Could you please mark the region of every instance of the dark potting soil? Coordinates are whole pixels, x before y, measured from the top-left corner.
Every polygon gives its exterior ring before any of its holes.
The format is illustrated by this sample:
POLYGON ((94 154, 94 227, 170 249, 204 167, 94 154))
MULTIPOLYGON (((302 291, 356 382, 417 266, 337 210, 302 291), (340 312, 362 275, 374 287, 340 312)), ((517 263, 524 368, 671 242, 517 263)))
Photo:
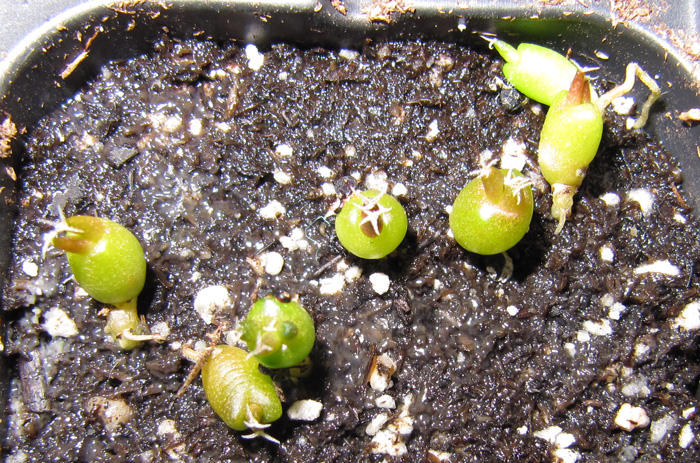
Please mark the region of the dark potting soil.
POLYGON ((265 52, 261 68, 255 49, 163 39, 153 55, 107 65, 93 82, 27 134, 11 279, 3 301, 10 323, 4 350, 16 363, 10 401, 9 461, 245 461, 268 462, 449 461, 453 462, 700 461, 700 404, 697 398, 700 358, 697 339, 699 226, 682 199, 681 173, 672 157, 644 132, 625 130, 625 117, 608 110, 602 146, 576 199, 573 215, 560 234, 555 236, 547 185, 535 191, 536 209, 529 234, 505 256, 482 257, 462 250, 449 233, 448 207, 479 165, 482 152, 530 160, 524 171, 536 179, 536 146, 545 111, 536 104, 513 105, 502 86, 501 60, 451 44, 393 43, 367 45, 361 53, 275 46, 265 52), (285 411, 297 400, 312 399, 324 405, 319 417, 309 422, 282 417, 266 431, 281 443, 245 439, 225 425, 208 406, 199 378, 179 397, 175 396, 194 364, 183 357, 183 347, 203 348, 219 324, 231 327, 248 311, 252 298, 279 290, 296 294, 315 320, 317 335, 310 376, 298 378, 285 371, 273 373, 284 394, 285 411), (130 228, 144 245, 150 273, 138 307, 153 330, 167 334, 167 341, 121 352, 104 333, 100 306, 75 285, 62 252, 50 248, 42 259, 42 235, 51 229, 41 219, 57 221, 59 208, 69 215, 88 214, 110 218, 130 228), (353 189, 385 188, 402 202, 409 218, 409 234, 397 251, 383 260, 368 261, 352 257, 335 240, 332 214, 353 189), (194 298, 202 288, 219 285, 228 287, 231 303, 208 324, 194 308, 194 298), (368 382, 376 356, 397 365, 390 383, 368 382), (279 275, 273 267, 282 257, 284 265, 279 275))

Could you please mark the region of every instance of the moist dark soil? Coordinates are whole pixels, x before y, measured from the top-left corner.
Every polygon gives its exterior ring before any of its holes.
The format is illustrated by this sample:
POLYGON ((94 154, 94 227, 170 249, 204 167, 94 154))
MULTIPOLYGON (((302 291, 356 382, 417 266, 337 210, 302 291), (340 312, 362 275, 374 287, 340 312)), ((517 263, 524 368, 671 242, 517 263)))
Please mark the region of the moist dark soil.
POLYGON ((625 130, 625 117, 608 110, 602 146, 577 196, 572 217, 556 236, 548 187, 536 173, 536 144, 546 108, 527 102, 519 107, 502 88, 501 60, 450 43, 371 43, 358 53, 276 46, 264 51, 264 63, 258 71, 239 45, 162 40, 151 55, 107 65, 81 92, 27 133, 11 277, 3 302, 9 327, 4 349, 15 365, 10 404, 9 461, 381 462, 499 462, 700 461, 700 404, 697 397, 700 360, 696 330, 685 319, 698 305, 699 226, 682 199, 681 172, 672 157, 645 132, 625 130), (281 443, 246 439, 226 426, 208 406, 199 378, 179 397, 175 396, 194 364, 183 356, 183 347, 206 347, 218 325, 233 327, 257 297, 280 290, 295 294, 313 317, 317 331, 310 376, 297 378, 285 370, 272 373, 284 394, 284 410, 300 398, 323 403, 321 416, 310 422, 281 418, 266 430, 281 443), (149 342, 132 351, 121 351, 103 331, 102 306, 79 289, 61 252, 51 248, 42 259, 42 239, 61 210, 67 215, 88 214, 111 218, 132 230, 144 246, 149 268, 147 284, 138 307, 153 330, 170 331, 164 343, 149 342), (530 160, 524 172, 537 181, 535 213, 528 235, 506 255, 483 257, 465 251, 450 237, 448 207, 476 169, 485 149, 497 156, 519 151, 530 160), (333 214, 352 190, 383 186, 398 196, 409 217, 409 233, 395 253, 376 261, 361 260, 346 252, 334 237, 333 214), (228 287, 232 306, 207 324, 193 308, 197 291, 214 284, 228 287), (373 359, 385 353, 398 366, 385 392, 367 384, 373 359), (652 424, 628 430, 619 428, 623 403, 642 408, 652 424), (78 334, 58 333, 46 314, 62 310, 76 324, 78 334), (260 263, 273 251, 285 258, 282 273, 270 276, 260 263), (121 403, 132 415, 116 425, 108 404, 121 403), (374 285, 373 273, 389 276, 388 292, 374 285))

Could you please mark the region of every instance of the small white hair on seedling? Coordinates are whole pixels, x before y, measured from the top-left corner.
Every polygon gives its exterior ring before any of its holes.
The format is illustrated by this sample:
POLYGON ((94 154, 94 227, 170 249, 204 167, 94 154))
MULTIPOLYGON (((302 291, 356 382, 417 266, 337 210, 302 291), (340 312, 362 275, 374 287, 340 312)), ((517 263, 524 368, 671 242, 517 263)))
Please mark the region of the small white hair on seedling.
POLYGON ((83 233, 84 231, 68 225, 67 221, 62 209, 58 208, 59 220, 57 221, 53 221, 45 219, 39 219, 39 222, 50 226, 53 228, 42 235, 42 248, 41 257, 44 261, 47 252, 53 245, 53 239, 60 235, 62 233, 70 232, 75 233, 83 233))

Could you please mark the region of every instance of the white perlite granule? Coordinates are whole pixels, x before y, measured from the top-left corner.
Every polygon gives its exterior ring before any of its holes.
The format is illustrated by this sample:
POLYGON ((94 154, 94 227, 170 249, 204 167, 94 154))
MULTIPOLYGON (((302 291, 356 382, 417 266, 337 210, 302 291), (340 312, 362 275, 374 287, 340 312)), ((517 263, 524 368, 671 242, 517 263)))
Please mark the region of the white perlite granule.
POLYGON ((268 220, 272 220, 276 218, 285 214, 286 210, 280 202, 276 200, 272 200, 269 204, 259 210, 259 215, 264 219, 268 220))
POLYGON ((386 274, 377 272, 369 276, 369 279, 372 285, 373 290, 380 295, 385 294, 389 289, 391 282, 390 278, 386 274))
POLYGON ((344 288, 346 280, 343 274, 338 273, 332 277, 320 279, 320 286, 319 290, 322 295, 333 295, 341 293, 344 288))
POLYGON ((680 276, 680 270, 668 260, 660 260, 648 264, 642 265, 634 269, 634 273, 640 275, 638 274, 655 273, 662 274, 675 277, 680 276))
POLYGON ((650 421, 648 414, 643 408, 633 406, 628 403, 624 403, 618 411, 614 420, 615 425, 616 425, 622 429, 629 432, 637 428, 645 427, 649 425, 650 421))
POLYGON ((306 400, 300 400, 293 403, 290 407, 287 412, 288 417, 293 420, 304 421, 313 421, 319 418, 324 405, 316 400, 306 400))
POLYGON ((268 275, 275 276, 280 274, 284 266, 284 258, 280 253, 276 252, 269 252, 264 255, 263 259, 265 267, 265 271, 268 275))
POLYGON ((691 445, 695 438, 695 435, 689 422, 681 430, 679 434, 678 441, 680 447, 684 449, 688 448, 691 445))
POLYGON ((208 324, 212 323, 213 316, 217 313, 232 305, 232 301, 228 289, 220 285, 214 285, 200 289, 196 295, 194 301, 194 306, 195 310, 200 316, 204 322, 208 324))
POLYGON ((682 312, 674 319, 673 326, 677 328, 681 328, 689 331, 700 329, 700 301, 693 301, 685 306, 682 312))
POLYGON ((67 338, 76 336, 78 333, 78 329, 75 323, 66 312, 59 308, 55 307, 43 314, 44 322, 42 325, 43 329, 52 337, 60 337, 67 338))
POLYGON ((648 216, 652 212, 655 202, 655 197, 654 193, 647 189, 640 188, 631 190, 627 193, 627 199, 638 203, 642 212, 643 216, 648 216))
POLYGON ((264 55, 260 53, 257 47, 253 44, 248 44, 245 48, 245 54, 248 61, 248 67, 252 70, 257 71, 261 69, 264 63, 264 55))
POLYGON ((677 422, 677 418, 670 413, 660 419, 652 422, 650 426, 650 441, 655 444, 663 440, 664 438, 677 422))

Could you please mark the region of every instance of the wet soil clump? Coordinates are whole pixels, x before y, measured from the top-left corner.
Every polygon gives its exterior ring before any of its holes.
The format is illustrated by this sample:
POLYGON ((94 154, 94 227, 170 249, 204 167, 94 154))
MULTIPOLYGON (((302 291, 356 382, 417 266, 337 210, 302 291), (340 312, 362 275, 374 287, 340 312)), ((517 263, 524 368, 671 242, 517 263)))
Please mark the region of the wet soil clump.
POLYGON ((698 461, 700 354, 692 317, 700 312, 698 288, 699 226, 683 200, 680 170, 671 156, 645 132, 625 130, 625 118, 608 110, 603 144, 576 198, 573 214, 560 235, 555 235, 547 186, 535 190, 535 215, 528 235, 506 255, 483 257, 466 252, 450 237, 448 209, 486 153, 527 159, 525 172, 536 180, 536 146, 545 111, 535 104, 504 104, 500 60, 453 44, 412 42, 369 44, 360 52, 275 46, 265 50, 261 67, 255 50, 238 45, 162 40, 151 55, 106 65, 94 81, 28 133, 10 281, 3 302, 10 322, 5 348, 16 366, 12 383, 8 448, 13 461, 252 461, 261 462, 456 461, 698 461), (323 403, 321 416, 310 423, 281 418, 267 430, 280 444, 247 439, 227 427, 208 406, 198 378, 181 397, 175 396, 192 367, 181 349, 205 347, 219 324, 233 327, 257 297, 280 290, 296 295, 315 320, 317 332, 310 376, 298 378, 285 370, 273 374, 283 393, 285 410, 297 400, 310 399, 323 403), (111 218, 132 230, 144 246, 150 273, 138 306, 152 330, 167 334, 167 341, 120 352, 105 334, 101 307, 71 281, 65 257, 51 248, 42 259, 42 237, 50 228, 41 220, 58 220, 58 209, 69 215, 88 214, 111 218), (386 189, 403 203, 409 219, 409 234, 396 252, 376 262, 354 258, 339 245, 333 230, 333 215, 353 189, 386 189), (209 323, 193 307, 197 292, 211 285, 227 286, 232 302, 209 323), (649 417, 650 425, 630 430, 620 429, 627 403, 649 417), (368 382, 378 358, 396 366, 388 381, 368 382), (285 259, 280 274, 270 274, 264 267, 272 252, 285 259), (76 329, 58 330, 56 316, 76 329))

